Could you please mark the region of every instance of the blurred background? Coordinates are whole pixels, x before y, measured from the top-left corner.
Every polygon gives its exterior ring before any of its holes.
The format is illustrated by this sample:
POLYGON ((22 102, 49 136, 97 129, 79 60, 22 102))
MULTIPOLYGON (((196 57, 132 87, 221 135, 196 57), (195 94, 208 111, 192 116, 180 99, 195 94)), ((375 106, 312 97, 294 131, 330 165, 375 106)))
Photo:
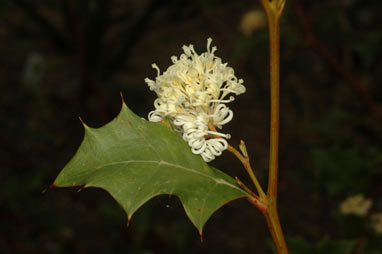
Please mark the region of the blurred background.
MULTIPOLYGON (((114 118, 121 108, 120 91, 124 95, 127 105, 137 114, 145 118, 152 109, 155 94, 149 91, 144 78, 155 78, 156 72, 150 65, 155 62, 163 72, 171 63, 170 56, 182 54, 182 45, 193 44, 199 53, 205 52, 207 40, 210 36, 219 50, 215 53, 236 70, 237 77, 244 79, 247 92, 230 105, 234 112, 234 120, 224 128, 232 135, 231 144, 237 145, 240 139, 245 139, 256 173, 265 187, 267 179, 269 119, 268 41, 265 17, 258 1, 208 0, 203 1, 179 0, 63 0, 59 1, 37 0, 3 0, 0 4, 0 182, 0 253, 258 253, 273 253, 270 236, 261 214, 245 200, 236 200, 217 211, 204 227, 203 243, 198 233, 186 216, 178 199, 161 196, 150 201, 136 213, 128 228, 126 214, 106 191, 90 188, 78 193, 76 188, 45 190, 73 155, 81 142, 84 132, 79 120, 79 115, 90 127, 100 127, 114 118)), ((382 151, 382 59, 382 2, 375 0, 306 1, 288 0, 281 24, 281 108, 279 214, 292 253, 382 253, 382 151)), ((238 161, 226 152, 211 164, 234 177, 247 178, 238 161)))

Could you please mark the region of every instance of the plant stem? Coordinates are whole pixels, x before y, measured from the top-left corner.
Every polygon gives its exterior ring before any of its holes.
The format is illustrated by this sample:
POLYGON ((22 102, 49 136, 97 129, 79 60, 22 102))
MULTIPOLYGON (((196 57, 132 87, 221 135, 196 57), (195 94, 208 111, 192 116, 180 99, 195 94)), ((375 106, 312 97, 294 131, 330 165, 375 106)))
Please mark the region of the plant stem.
POLYGON ((273 240, 275 245, 278 252, 278 254, 288 254, 288 251, 284 236, 282 230, 280 222, 277 211, 277 207, 276 203, 272 204, 274 202, 270 202, 267 207, 268 209, 264 211, 261 210, 266 219, 267 224, 271 234, 273 240))
MULTIPOLYGON (((282 230, 277 210, 277 195, 278 173, 278 157, 279 135, 279 115, 280 95, 279 91, 280 73, 280 65, 279 61, 280 55, 280 20, 285 4, 286 0, 260 0, 266 14, 268 22, 270 53, 270 147, 269 168, 268 185, 267 194, 265 194, 252 169, 244 142, 242 141, 240 145, 241 153, 229 144, 227 149, 232 153, 240 160, 255 186, 260 196, 255 194, 236 177, 236 182, 251 195, 247 200, 253 205, 259 209, 265 217, 269 229, 277 250, 279 254, 288 254, 288 250, 282 230)), ((209 122, 209 129, 216 132, 216 129, 212 122, 209 122)))
POLYGON ((269 23, 270 55, 270 140, 269 169, 268 188, 267 192, 268 196, 273 196, 277 199, 277 184, 278 162, 279 129, 279 26, 274 19, 270 19, 269 23))
POLYGON ((280 96, 279 92, 280 70, 279 56, 280 52, 280 20, 285 4, 285 0, 260 0, 266 14, 268 22, 270 53, 270 134, 270 147, 269 170, 266 210, 262 212, 266 218, 267 223, 273 239, 279 254, 287 254, 288 252, 286 244, 280 223, 277 208, 277 194, 278 172, 278 157, 279 135, 279 104, 280 96))
POLYGON ((256 199, 259 200, 258 194, 257 196, 255 193, 254 193, 242 182, 241 181, 238 177, 235 177, 235 179, 238 185, 241 187, 250 194, 256 199))
MULTIPOLYGON (((241 162, 245 169, 249 175, 257 190, 259 194, 261 199, 265 199, 266 195, 261 186, 254 173, 250 164, 250 161, 248 156, 246 153, 246 149, 244 141, 241 141, 241 142, 240 146, 242 150, 243 148, 245 152, 244 157, 239 151, 229 144, 228 145, 228 151, 229 151, 235 155, 241 162)), ((217 131, 212 121, 211 120, 208 124, 209 129, 213 131, 218 132, 217 131)), ((216 137, 215 135, 211 135, 212 137, 216 137)), ((252 193, 252 191, 249 192, 252 193)))
POLYGON ((228 151, 230 151, 232 153, 240 160, 247 172, 255 186, 261 199, 267 198, 266 197, 266 195, 261 186, 251 167, 250 162, 248 157, 244 157, 241 153, 232 146, 230 145, 228 145, 228 151))

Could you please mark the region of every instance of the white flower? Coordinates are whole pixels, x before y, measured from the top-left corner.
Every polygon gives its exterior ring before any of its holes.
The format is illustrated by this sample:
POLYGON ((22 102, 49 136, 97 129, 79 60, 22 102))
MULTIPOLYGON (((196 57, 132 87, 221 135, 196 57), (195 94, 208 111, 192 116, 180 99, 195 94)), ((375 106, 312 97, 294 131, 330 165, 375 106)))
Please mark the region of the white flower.
POLYGON ((260 9, 254 9, 247 12, 241 17, 240 26, 239 28, 242 33, 246 36, 250 36, 251 35, 253 31, 263 28, 266 26, 266 18, 264 12, 260 9))
POLYGON ((365 216, 371 207, 372 205, 372 201, 371 199, 367 199, 361 194, 357 194, 357 195, 349 197, 340 204, 340 212, 345 215, 349 214, 353 214, 361 217, 365 216))
POLYGON ((371 225, 374 231, 379 234, 382 234, 382 213, 374 213, 372 214, 371 215, 371 225))
POLYGON ((161 74, 159 67, 155 64, 151 65, 157 70, 157 76, 155 81, 147 78, 145 80, 151 90, 156 92, 158 97, 154 102, 155 110, 149 113, 148 119, 155 122, 160 121, 165 117, 169 118, 175 131, 179 133, 191 148, 193 153, 201 155, 205 161, 209 162, 228 148, 228 144, 226 140, 230 138, 230 134, 224 134, 216 131, 216 127, 220 129, 233 118, 233 113, 225 104, 234 100, 233 94, 238 95, 245 92, 245 88, 242 84, 243 80, 236 77, 232 68, 227 66, 227 63, 222 63, 222 59, 214 55, 217 47, 211 47, 212 38, 207 39, 207 51, 199 55, 195 52, 193 45, 183 46, 184 53, 178 58, 174 55, 171 59, 173 63, 166 71, 161 74))

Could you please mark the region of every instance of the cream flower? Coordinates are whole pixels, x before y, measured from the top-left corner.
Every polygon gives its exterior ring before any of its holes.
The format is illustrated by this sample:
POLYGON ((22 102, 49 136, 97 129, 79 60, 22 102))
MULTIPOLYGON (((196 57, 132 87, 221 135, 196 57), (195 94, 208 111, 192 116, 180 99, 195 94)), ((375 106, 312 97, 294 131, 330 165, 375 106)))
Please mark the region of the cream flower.
POLYGON ((221 58, 214 55, 217 47, 211 47, 212 38, 207 39, 207 51, 199 55, 195 52, 193 45, 183 46, 184 53, 178 58, 174 55, 171 59, 173 63, 166 71, 161 74, 159 67, 155 64, 151 65, 157 70, 157 76, 155 81, 147 78, 145 80, 151 90, 156 92, 158 97, 154 102, 155 110, 149 113, 148 119, 155 122, 160 121, 165 117, 169 118, 175 131, 180 134, 189 145, 193 153, 201 155, 206 162, 212 161, 216 156, 220 156, 224 150, 228 149, 228 144, 226 140, 230 138, 230 134, 224 134, 216 131, 216 126, 219 130, 233 118, 233 112, 225 104, 234 100, 233 94, 238 95, 245 92, 245 88, 242 84, 243 80, 236 77, 233 69, 222 62, 221 58))
POLYGON ((363 217, 367 214, 372 205, 372 201, 371 199, 367 199, 361 194, 357 194, 357 195, 349 197, 340 204, 340 212, 345 215, 350 214, 352 214, 363 217))
POLYGON ((374 231, 379 234, 382 234, 382 213, 373 213, 371 216, 371 225, 374 231))
POLYGON ((264 12, 260 9, 254 9, 247 12, 241 17, 240 26, 239 28, 242 33, 246 36, 250 36, 251 35, 253 31, 263 28, 266 26, 266 18, 264 12))

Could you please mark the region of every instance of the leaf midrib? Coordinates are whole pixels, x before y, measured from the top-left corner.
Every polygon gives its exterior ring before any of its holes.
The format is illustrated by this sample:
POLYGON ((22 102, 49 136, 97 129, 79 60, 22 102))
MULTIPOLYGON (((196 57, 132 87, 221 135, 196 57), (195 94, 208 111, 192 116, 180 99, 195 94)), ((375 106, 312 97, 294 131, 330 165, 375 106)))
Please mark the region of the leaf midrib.
POLYGON ((161 165, 165 165, 173 167, 182 169, 202 176, 208 178, 212 180, 217 184, 223 184, 231 187, 232 188, 236 189, 246 194, 243 190, 236 186, 230 183, 223 179, 219 179, 219 181, 218 181, 213 177, 207 174, 203 174, 203 173, 192 168, 184 167, 184 166, 172 163, 162 160, 125 160, 127 161, 123 161, 108 163, 94 168, 98 170, 109 166, 121 164, 140 163, 151 163, 161 165))

